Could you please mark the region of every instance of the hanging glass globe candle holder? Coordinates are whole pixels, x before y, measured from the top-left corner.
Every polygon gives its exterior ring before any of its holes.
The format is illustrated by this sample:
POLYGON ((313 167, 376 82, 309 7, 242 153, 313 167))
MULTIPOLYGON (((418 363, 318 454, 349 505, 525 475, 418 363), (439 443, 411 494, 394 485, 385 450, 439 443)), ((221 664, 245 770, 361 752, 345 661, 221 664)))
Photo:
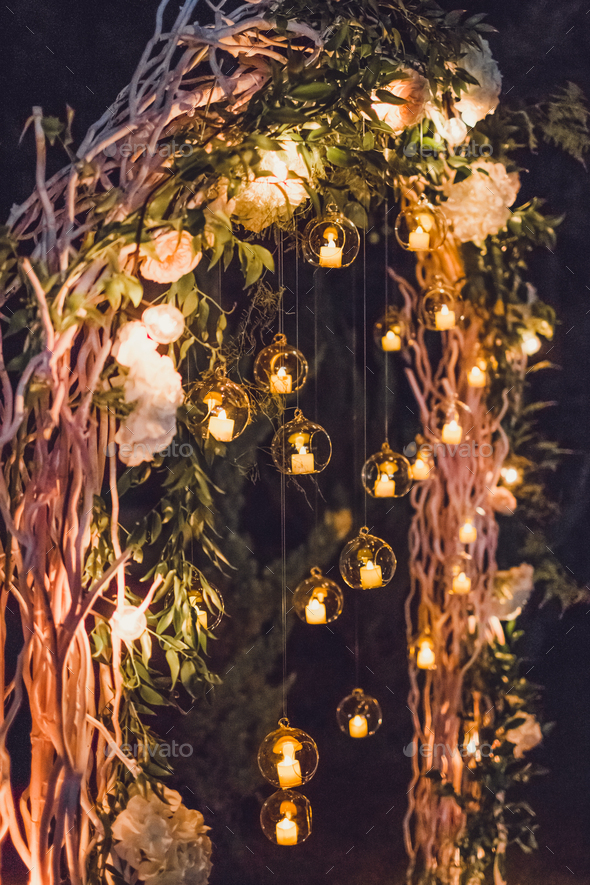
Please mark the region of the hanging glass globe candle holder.
POLYGON ((302 581, 296 588, 293 599, 293 606, 297 615, 308 624, 326 624, 336 619, 342 612, 344 599, 340 587, 332 580, 324 576, 319 568, 313 567, 310 573, 310 577, 302 581))
POLYGON ((254 363, 254 376, 257 384, 261 387, 270 390, 271 394, 286 395, 301 389, 306 381, 308 370, 308 364, 302 353, 294 347, 288 344, 285 334, 276 334, 272 344, 265 348, 258 354, 254 363))
POLYGON ((185 320, 181 311, 173 305, 167 303, 149 307, 142 313, 142 321, 147 329, 149 337, 161 344, 169 344, 174 342, 180 338, 184 331, 185 327, 185 320))
POLYGON ((382 712, 378 701, 374 698, 365 694, 361 688, 355 688, 352 693, 341 701, 336 712, 339 727, 343 732, 353 738, 362 738, 373 735, 382 724, 382 712))
POLYGON ((357 256, 360 245, 360 238, 358 230, 354 224, 340 213, 330 213, 312 219, 305 229, 302 243, 304 256, 308 262, 318 267, 335 268, 345 267, 351 264, 357 256))
POLYGON ((281 846, 295 845, 304 842, 311 834, 312 811, 309 801, 306 797, 294 790, 279 790, 267 799, 261 809, 260 820, 262 831, 271 842, 281 846))
POLYGON ((422 319, 426 328, 437 331, 446 331, 454 328, 461 318, 462 306, 462 300, 456 290, 445 282, 442 277, 436 276, 432 286, 425 294, 422 301, 422 319))
POLYGON ((301 730, 290 727, 288 719, 282 718, 279 722, 279 728, 266 736, 260 746, 258 754, 258 764, 263 777, 273 785, 282 789, 289 789, 300 785, 309 781, 316 772, 319 758, 316 744, 308 734, 301 730))
POLYGON ((486 387, 488 380, 488 365, 486 359, 482 357, 478 357, 473 362, 467 371, 467 383, 470 388, 480 389, 486 387))
POLYGON ((466 551, 455 555, 448 560, 446 568, 448 580, 448 592, 452 595, 465 595, 470 592, 472 582, 471 578, 472 564, 472 558, 466 551))
POLYGON ((417 637, 414 644, 410 650, 412 655, 415 655, 416 661, 416 665, 419 669, 432 670, 436 669, 436 659, 434 642, 428 625, 417 637))
POLYGON ((306 419, 301 411, 297 409, 293 420, 285 424, 276 432, 271 445, 271 455, 278 470, 282 473, 290 475, 298 475, 320 473, 328 464, 331 457, 332 448, 330 438, 324 429, 319 425, 306 419))
POLYGON ((339 566, 342 577, 347 584, 354 589, 372 589, 386 586, 392 580, 398 562, 392 549, 384 540, 370 534, 368 527, 362 527, 358 536, 346 544, 340 555, 339 566))
POLYGON ((192 408, 189 408, 188 417, 195 430, 204 438, 212 437, 220 442, 228 442, 236 438, 244 431, 250 420, 250 405, 248 395, 241 386, 228 379, 223 368, 219 367, 215 370, 213 379, 195 385, 188 397, 192 408))
POLYGON ((397 352, 403 349, 407 344, 411 333, 411 329, 406 319, 397 307, 390 306, 383 317, 374 324, 374 339, 377 346, 385 352, 397 352))
POLYGON ((381 498, 402 497, 410 491, 412 484, 411 469, 409 461, 402 455, 391 450, 388 442, 384 442, 380 451, 369 458, 362 469, 362 482, 366 492, 372 497, 381 498))
POLYGON ((401 212, 396 219, 395 228, 396 238, 403 249, 410 251, 430 251, 438 249, 444 242, 447 232, 447 222, 441 209, 433 205, 422 195, 418 201, 401 212))
POLYGON ((189 603, 195 614, 195 618, 198 625, 201 629, 212 631, 219 625, 222 619, 224 610, 222 597, 218 590, 212 585, 205 587, 200 583, 191 588, 187 594, 189 603), (207 596, 211 596, 215 601, 215 606, 208 605, 207 596))
POLYGON ((471 409, 464 403, 460 401, 455 397, 443 402, 440 407, 441 421, 442 426, 440 436, 442 443, 446 445, 459 445, 467 435, 472 425, 472 416, 471 409))

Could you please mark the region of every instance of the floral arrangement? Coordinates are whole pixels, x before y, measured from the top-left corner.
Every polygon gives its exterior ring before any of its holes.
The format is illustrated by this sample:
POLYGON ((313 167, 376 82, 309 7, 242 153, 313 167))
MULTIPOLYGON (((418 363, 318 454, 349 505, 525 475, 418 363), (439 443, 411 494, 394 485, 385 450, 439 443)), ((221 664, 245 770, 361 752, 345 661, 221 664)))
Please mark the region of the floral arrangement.
MULTIPOLYGON (((501 469, 510 455, 534 462, 520 451, 527 336, 551 335, 555 319, 550 308, 530 298, 523 276, 526 253, 535 245, 553 243, 555 220, 541 214, 537 202, 513 209, 520 180, 511 158, 516 128, 530 139, 545 137, 582 155, 589 141, 584 122, 573 143, 564 133, 564 107, 584 106, 573 90, 516 116, 497 108, 501 78, 483 35, 491 30, 481 17, 402 0, 329 0, 312 8, 302 0, 247 2, 232 12, 219 5, 214 25, 201 28, 194 16, 197 0, 184 1, 174 22, 164 28, 167 0, 158 10, 155 33, 128 87, 89 132, 61 173, 45 180, 47 142, 72 143, 68 126, 35 108, 30 121, 37 147, 36 191, 12 212, 0 244, 2 305, 9 322, 2 340, 19 335, 20 351, 0 369, 2 392, 0 510, 6 531, 2 552, 3 592, 18 604, 25 639, 13 682, 2 686, 9 704, 0 734, 2 836, 9 835, 37 885, 58 885, 64 868, 72 882, 206 883, 211 851, 202 816, 159 782, 166 773, 153 757, 137 762, 119 749, 134 735, 157 751, 158 739, 144 718, 156 707, 176 704, 179 690, 198 700, 218 680, 204 658, 210 633, 192 601, 195 585, 209 614, 222 610, 221 597, 187 553, 194 544, 215 568, 227 563, 215 540, 211 460, 225 453, 225 438, 195 436, 195 381, 206 386, 239 366, 240 342, 228 333, 228 312, 196 283, 194 268, 227 269, 235 258, 254 299, 275 267, 272 252, 252 234, 296 234, 301 216, 335 210, 363 229, 389 196, 411 210, 421 194, 446 214, 450 232, 439 252, 418 254, 416 281, 426 290, 441 273, 462 292, 466 323, 447 335, 439 364, 431 366, 423 326, 412 341, 410 377, 426 439, 443 399, 468 397, 476 441, 494 451, 491 467, 475 458, 446 463, 411 493, 415 514, 410 535, 412 589, 406 606, 410 647, 418 617, 432 625, 439 664, 424 680, 412 658, 410 706, 416 733, 425 742, 458 741, 467 715, 519 762, 539 739, 532 688, 521 676, 515 702, 502 691, 507 668, 518 673, 517 656, 503 650, 496 580, 522 605, 533 575, 548 593, 577 594, 546 550, 522 547, 529 565, 504 578, 495 563, 500 529, 496 518, 526 504, 526 483, 513 493, 502 484, 501 469), (445 591, 443 569, 455 548, 461 507, 482 508, 469 607, 445 591), (33 722, 31 782, 20 806, 11 791, 6 737, 26 694, 33 722), (161 497, 130 529, 120 529, 120 500, 153 477, 160 483, 161 497), (487 353, 492 383, 486 392, 466 390, 466 371, 478 347, 487 353), (130 570, 150 588, 140 597, 126 581, 130 570), (486 160, 453 149, 461 145, 487 147, 486 160), (483 695, 494 710, 493 722, 481 715, 483 695), (164 666, 157 670, 151 653, 156 643, 164 666)), ((414 759, 405 834, 413 880, 472 881, 491 863, 500 883, 507 843, 522 839, 523 821, 506 822, 507 754, 486 763, 475 756, 468 773, 450 759, 433 776, 414 759), (505 783, 488 806, 484 788, 490 765, 498 765, 505 783)), ((419 315, 422 295, 393 271, 410 314, 419 315)), ((249 412, 273 407, 252 397, 249 412)), ((209 395, 207 418, 217 403, 209 395)))

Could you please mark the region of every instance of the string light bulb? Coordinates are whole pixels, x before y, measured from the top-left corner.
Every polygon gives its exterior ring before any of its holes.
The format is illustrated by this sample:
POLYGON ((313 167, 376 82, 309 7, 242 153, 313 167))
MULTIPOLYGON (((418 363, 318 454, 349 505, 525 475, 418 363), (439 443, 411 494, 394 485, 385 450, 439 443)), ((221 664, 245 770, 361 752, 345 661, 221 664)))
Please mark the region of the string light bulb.
POLYGON ((339 561, 340 572, 345 582, 354 589, 368 589, 384 587, 392 580, 398 562, 391 547, 383 540, 368 533, 369 529, 365 526, 360 529, 358 536, 346 544, 341 553, 339 561))
POLYGON ((360 739, 375 734, 382 722, 382 713, 380 705, 376 699, 364 693, 363 688, 355 688, 352 693, 344 698, 339 704, 336 712, 338 724, 341 730, 351 738, 360 739))
POLYGON ((286 395, 299 390, 304 386, 308 372, 308 364, 303 354, 296 348, 288 344, 286 336, 281 333, 275 335, 272 343, 259 352, 255 360, 253 370, 255 380, 258 386, 265 389, 276 395, 286 395))
POLYGON ((303 254, 307 261, 315 266, 329 268, 339 268, 349 266, 357 256, 360 246, 360 236, 358 230, 354 224, 342 214, 333 212, 312 219, 305 229, 302 242, 303 254))
POLYGON ((340 587, 332 580, 324 576, 318 567, 313 567, 310 572, 310 576, 304 580, 297 586, 293 598, 293 608, 300 619, 309 624, 320 625, 332 622, 340 615, 343 609, 344 598, 340 587))

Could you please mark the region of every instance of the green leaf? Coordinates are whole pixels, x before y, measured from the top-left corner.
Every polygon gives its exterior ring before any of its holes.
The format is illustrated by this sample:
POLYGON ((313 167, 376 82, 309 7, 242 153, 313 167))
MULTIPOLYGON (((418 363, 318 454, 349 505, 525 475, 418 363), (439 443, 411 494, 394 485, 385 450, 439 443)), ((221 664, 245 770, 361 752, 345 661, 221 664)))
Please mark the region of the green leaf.
POLYGON ((172 689, 175 685, 179 674, 180 667, 179 660, 179 656, 177 652, 171 649, 166 652, 166 659, 170 670, 172 681, 172 689))
POLYGON ((185 317, 189 317, 191 314, 195 313, 199 305, 199 301, 198 292, 196 288, 187 295, 182 304, 182 312, 185 317))
POLYGON ((326 152, 328 161, 334 165, 342 167, 351 167, 356 162, 348 150, 344 148, 333 146, 328 147, 326 152))
POLYGON ((382 102, 389 103, 393 105, 403 105, 407 104, 407 100, 396 96, 392 93, 387 90, 381 89, 377 89, 375 94, 378 99, 382 102))
POLYGON ((112 276, 105 286, 105 294, 111 305, 116 311, 119 307, 124 297, 128 297, 136 308, 142 302, 143 294, 143 289, 141 284, 136 277, 123 273, 117 273, 112 276))
POLYGON ((331 97, 335 94, 335 90, 333 86, 327 83, 317 82, 313 82, 297 86, 290 91, 289 96, 297 100, 308 101, 323 101, 331 97))
POLYGON ((367 214, 363 206, 357 202, 351 201, 344 206, 343 214, 359 228, 364 229, 368 228, 368 219, 367 214))
POLYGON ((143 699, 148 703, 155 706, 165 705, 169 705, 169 703, 164 697, 149 686, 142 684, 140 689, 140 693, 143 699))
POLYGON ((7 338, 27 327, 28 323, 28 312, 26 309, 22 308, 13 313, 10 320, 7 330, 2 337, 7 338))

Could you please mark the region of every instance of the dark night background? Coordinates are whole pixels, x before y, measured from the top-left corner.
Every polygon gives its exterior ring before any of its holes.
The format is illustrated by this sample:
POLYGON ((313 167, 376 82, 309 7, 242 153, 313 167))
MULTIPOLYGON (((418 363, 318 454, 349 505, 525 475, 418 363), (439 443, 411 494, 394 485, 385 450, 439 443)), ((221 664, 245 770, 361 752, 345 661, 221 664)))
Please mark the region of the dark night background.
MULTIPOLYGON (((282 852, 265 840, 258 826, 258 801, 249 798, 238 811, 240 839, 231 832, 219 812, 208 814, 206 795, 199 795, 195 804, 204 811, 214 844, 212 885, 246 885, 270 882, 354 885, 402 882, 405 866, 401 827, 410 766, 402 751, 412 734, 406 705, 405 644, 401 607, 406 589, 404 539, 407 511, 402 503, 388 518, 374 518, 383 536, 394 540, 401 566, 392 586, 361 617, 361 667, 364 688, 379 697, 384 710, 384 726, 370 742, 355 745, 337 732, 333 706, 353 686, 354 668, 348 649, 353 637, 352 614, 346 612, 333 635, 314 633, 297 624, 289 641, 289 669, 298 675, 289 704, 295 721, 316 737, 323 755, 318 774, 306 790, 314 809, 314 834, 295 854, 282 852)), ((129 80, 152 29, 156 0, 104 0, 99 4, 46 0, 13 0, 0 11, 1 58, 5 77, 0 102, 1 219, 34 188, 34 157, 31 137, 17 143, 32 104, 63 118, 66 102, 76 110, 74 133, 76 143, 129 80)), ((550 357, 560 368, 538 377, 534 397, 558 403, 543 418, 543 431, 570 451, 551 486, 563 509, 549 543, 582 586, 589 584, 590 362, 587 343, 590 336, 590 177, 582 165, 544 145, 537 155, 526 157, 519 203, 536 194, 546 199, 550 213, 566 213, 555 254, 543 250, 531 263, 531 280, 538 286, 540 297, 554 306, 560 319, 550 357)), ((531 757, 551 771, 528 789, 526 794, 538 813, 540 850, 530 857, 511 853, 510 883, 590 883, 590 602, 561 613, 552 603, 521 618, 527 631, 525 652, 531 659, 531 679, 544 686, 543 717, 556 727, 531 757)), ((503 74, 503 100, 540 99, 572 79, 590 96, 590 10, 582 0, 498 0, 494 3, 465 1, 469 13, 484 11, 499 31, 490 41, 503 74)), ((300 281, 300 342, 311 354, 316 321, 323 364, 306 397, 312 415, 317 397, 320 418, 341 450, 322 489, 331 508, 343 501, 355 507, 355 526, 363 523, 360 499, 346 500, 362 462, 362 416, 353 414, 353 389, 340 383, 339 336, 362 328, 358 304, 363 292, 362 266, 359 262, 324 298, 305 270, 300 281), (336 340, 331 342, 323 329, 336 323, 336 340)), ((269 559, 278 555, 277 479, 263 462, 261 481, 245 491, 245 517, 258 554, 269 559)), ((403 446, 415 430, 405 404, 412 404, 399 371, 390 383, 397 395, 390 430, 392 442, 403 446)), ((382 252, 369 244, 367 249, 368 321, 373 323, 383 298, 382 252)), ((300 543, 315 519, 300 497, 289 490, 289 541, 300 543)), ((26 775, 22 733, 13 738, 16 783, 26 775)), ((9 852, 1 881, 11 885, 25 880, 9 852)), ((377 450, 383 440, 381 426, 370 425, 369 450, 377 450)), ((374 354, 369 334, 369 369, 379 377, 383 360, 374 354)), ((368 410, 382 414, 376 395, 368 410)), ((57 169, 64 161, 56 149, 54 164, 57 169)), ((226 600, 231 615, 231 590, 226 600)), ((443 2, 449 10, 459 3, 443 2)))

